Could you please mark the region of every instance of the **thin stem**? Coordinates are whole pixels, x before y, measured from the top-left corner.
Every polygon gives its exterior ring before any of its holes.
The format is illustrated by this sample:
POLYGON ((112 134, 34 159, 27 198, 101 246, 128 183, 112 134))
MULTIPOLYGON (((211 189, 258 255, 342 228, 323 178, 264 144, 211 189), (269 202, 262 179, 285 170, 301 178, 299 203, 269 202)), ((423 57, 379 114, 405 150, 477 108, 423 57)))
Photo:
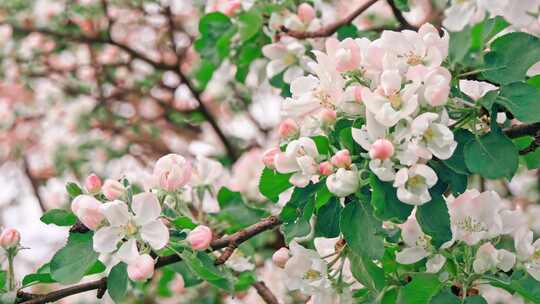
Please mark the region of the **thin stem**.
POLYGON ((15 289, 15 282, 14 263, 14 258, 15 254, 12 249, 8 250, 8 283, 9 289, 10 291, 15 289))

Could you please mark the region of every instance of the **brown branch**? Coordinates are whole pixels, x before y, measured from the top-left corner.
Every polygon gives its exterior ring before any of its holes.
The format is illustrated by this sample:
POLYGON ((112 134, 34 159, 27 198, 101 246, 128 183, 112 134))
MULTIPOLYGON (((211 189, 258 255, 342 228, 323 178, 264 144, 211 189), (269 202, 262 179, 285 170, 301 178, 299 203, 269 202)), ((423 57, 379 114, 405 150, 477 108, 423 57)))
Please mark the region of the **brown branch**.
MULTIPOLYGON (((24 292, 20 289, 17 294, 17 303, 30 304, 39 304, 53 302, 72 295, 93 290, 98 290, 98 297, 104 293, 107 287, 106 282, 107 278, 101 278, 101 279, 68 287, 45 294, 33 294, 24 292)), ((237 232, 229 236, 226 236, 212 242, 211 247, 213 251, 222 249, 234 243, 238 245, 247 240, 265 231, 270 230, 282 223, 276 216, 270 216, 251 226, 237 232)), ((156 269, 181 261, 181 257, 175 254, 173 255, 159 257, 156 262, 155 267, 156 269)), ((277 302, 266 302, 269 303, 279 303, 277 302)))
POLYGON ((261 281, 260 281, 253 283, 253 286, 256 290, 260 297, 268 304, 279 304, 278 300, 268 287, 267 287, 265 283, 261 281))
POLYGON ((405 18, 402 13, 402 11, 398 8, 397 7, 394 1, 395 0, 387 0, 388 5, 390 6, 393 13, 396 19, 400 24, 400 29, 407 29, 416 30, 417 28, 409 23, 405 18))
POLYGON ((526 124, 518 125, 504 129, 504 133, 509 137, 512 138, 516 138, 529 135, 530 136, 535 136, 540 130, 540 123, 535 123, 533 124, 526 124))
POLYGON ((38 180, 34 178, 31 172, 28 161, 27 161, 26 157, 23 157, 23 164, 25 173, 27 177, 30 182, 34 196, 35 196, 39 204, 40 208, 43 213, 45 213, 47 209, 43 200, 39 192, 39 184, 38 180))
POLYGON ((530 144, 530 145, 523 149, 519 151, 519 154, 522 155, 526 155, 526 154, 534 152, 539 146, 540 148, 540 136, 536 136, 530 144))
POLYGON ((371 0, 360 6, 349 15, 345 18, 315 31, 311 31, 307 32, 303 31, 296 31, 290 30, 283 26, 281 30, 289 36, 299 39, 313 38, 326 37, 330 36, 336 32, 339 28, 350 23, 357 17, 379 0, 371 0))

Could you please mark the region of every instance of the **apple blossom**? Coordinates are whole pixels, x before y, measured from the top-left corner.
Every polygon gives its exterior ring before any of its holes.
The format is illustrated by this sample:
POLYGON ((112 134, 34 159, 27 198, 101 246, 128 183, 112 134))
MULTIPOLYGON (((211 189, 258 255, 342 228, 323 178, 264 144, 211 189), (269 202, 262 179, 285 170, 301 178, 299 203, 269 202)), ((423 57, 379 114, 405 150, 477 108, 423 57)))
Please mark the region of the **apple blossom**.
POLYGON ((275 147, 276 148, 271 148, 266 151, 263 155, 263 161, 264 165, 268 168, 273 169, 275 168, 275 156, 281 152, 279 148, 275 147))
POLYGON ((100 210, 107 220, 109 224, 98 229, 93 236, 93 246, 95 251, 101 253, 107 253, 114 252, 117 248, 118 243, 125 238, 127 241, 123 242, 118 252, 119 258, 128 262, 134 255, 138 255, 136 240, 140 240, 150 245, 153 249, 158 250, 162 248, 168 243, 169 237, 169 232, 167 228, 159 218, 161 214, 161 207, 155 195, 150 192, 145 192, 134 195, 131 207, 132 211, 128 210, 128 205, 124 202, 117 200, 100 205, 100 210))
POLYGON ((499 89, 494 85, 490 83, 481 81, 469 80, 459 80, 459 88, 464 94, 468 96, 475 101, 476 101, 482 97, 486 94, 491 91, 499 89))
POLYGON ((382 161, 389 159, 394 153, 394 147, 391 141, 387 140, 388 139, 380 138, 382 139, 377 139, 371 146, 369 150, 369 156, 373 159, 378 159, 382 161))
POLYGON ((496 267, 500 269, 505 272, 509 271, 514 265, 516 260, 516 256, 512 253, 504 249, 496 249, 491 243, 487 242, 479 247, 473 264, 473 268, 476 273, 482 274, 496 267))
POLYGON ((131 280, 138 281, 145 281, 152 277, 154 273, 154 261, 152 257, 146 253, 135 258, 132 262, 128 264, 127 270, 128 276, 131 280))
POLYGON ((85 186, 86 190, 90 193, 96 193, 100 191, 101 190, 102 182, 100 178, 96 174, 92 173, 86 178, 85 182, 85 186))
POLYGON ((319 173, 326 176, 331 175, 333 172, 334 174, 334 168, 330 161, 324 161, 326 162, 321 162, 319 165, 319 173))
POLYGON ((185 281, 182 275, 177 273, 174 278, 169 284, 169 288, 176 294, 178 295, 184 293, 185 291, 185 281))
POLYGON ((339 168, 348 168, 350 167, 352 163, 350 155, 350 152, 346 149, 337 152, 332 156, 331 161, 332 165, 339 168))
POLYGON ((13 228, 7 228, 2 231, 0 235, 0 247, 7 249, 14 248, 18 246, 21 238, 18 230, 13 228))
POLYGON ((266 68, 268 78, 271 78, 285 70, 285 72, 283 77, 285 82, 290 83, 296 78, 304 74, 303 70, 297 64, 305 52, 305 47, 299 42, 295 38, 285 37, 278 42, 266 45, 262 49, 263 55, 271 60, 266 68))
POLYGON ((102 203, 92 196, 88 195, 79 195, 72 201, 71 208, 72 211, 83 224, 87 227, 92 230, 96 230, 104 219, 104 217, 100 210, 102 203))
POLYGON ((285 268, 284 267, 289 258, 289 249, 285 248, 287 247, 283 247, 276 251, 275 251, 273 255, 272 256, 272 260, 274 264, 281 268, 285 268))
POLYGON ((359 177, 356 168, 352 168, 350 171, 344 168, 339 168, 338 170, 327 178, 326 183, 329 191, 339 197, 344 197, 353 193, 358 189, 359 185, 359 177))
POLYGON ((299 131, 299 129, 298 125, 294 120, 289 118, 290 119, 287 119, 282 122, 281 123, 278 128, 278 134, 279 134, 281 138, 286 139, 292 138, 297 136, 299 131))
POLYGON ((209 247, 212 240, 212 232, 210 228, 204 225, 200 225, 191 231, 190 231, 186 239, 192 248, 196 250, 205 250, 209 247))
POLYGON ((411 124, 412 135, 417 137, 419 141, 417 144, 417 148, 425 149, 418 155, 424 158, 430 159, 432 154, 441 159, 447 159, 451 157, 458 144, 454 139, 454 135, 446 125, 440 122, 436 122, 439 118, 439 114, 427 112, 416 117, 411 124))
POLYGON ((153 175, 157 184, 168 191, 174 191, 182 187, 188 183, 191 177, 192 169, 191 165, 183 156, 176 154, 169 154, 160 158, 155 165, 153 175))
POLYGON ((423 164, 417 164, 409 168, 401 168, 396 174, 394 183, 394 187, 397 187, 397 196, 399 200, 405 203, 413 205, 421 205, 431 201, 431 196, 428 190, 436 184, 437 180, 437 175, 431 168, 423 164))
POLYGON ((124 194, 125 190, 125 188, 119 181, 111 179, 107 179, 104 183, 102 189, 102 191, 106 198, 110 200, 114 200, 119 198, 124 194))
POLYGON ((314 9, 310 4, 306 3, 302 3, 297 7, 297 12, 298 16, 303 23, 309 24, 316 16, 315 10, 314 9))
POLYGON ((341 41, 334 38, 328 38, 326 41, 326 49, 327 53, 336 63, 336 70, 339 72, 344 72, 356 69, 359 67, 361 58, 360 50, 358 46, 352 38, 347 38, 341 41))
POLYGON ((275 160, 275 166, 277 171, 281 173, 294 173, 290 178, 290 182, 297 187, 306 187, 311 178, 318 173, 318 165, 316 159, 319 155, 314 141, 311 138, 303 137, 296 140, 291 141, 287 146, 286 150, 276 155, 275 160))

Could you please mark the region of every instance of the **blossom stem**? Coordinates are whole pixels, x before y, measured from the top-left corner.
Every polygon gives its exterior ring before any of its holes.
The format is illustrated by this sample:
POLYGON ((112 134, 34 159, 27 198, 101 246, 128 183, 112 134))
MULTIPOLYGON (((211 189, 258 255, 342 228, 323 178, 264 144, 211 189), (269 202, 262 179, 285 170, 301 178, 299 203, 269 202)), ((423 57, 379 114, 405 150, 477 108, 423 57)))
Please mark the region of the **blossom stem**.
POLYGON ((8 286, 10 291, 15 289, 15 282, 14 265, 14 261, 15 251, 11 249, 9 249, 8 252, 8 286))

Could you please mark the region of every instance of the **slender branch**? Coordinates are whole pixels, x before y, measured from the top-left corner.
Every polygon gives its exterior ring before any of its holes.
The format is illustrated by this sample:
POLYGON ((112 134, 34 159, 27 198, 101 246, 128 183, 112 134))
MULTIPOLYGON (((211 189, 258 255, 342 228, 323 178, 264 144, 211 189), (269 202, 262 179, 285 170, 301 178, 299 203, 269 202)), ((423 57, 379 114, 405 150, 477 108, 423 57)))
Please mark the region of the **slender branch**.
POLYGON ((504 129, 504 133, 509 137, 512 138, 516 138, 528 135, 533 136, 535 136, 540 130, 540 123, 535 123, 533 124, 526 124, 518 125, 504 129))
MULTIPOLYGON (((39 304, 53 302, 71 295, 93 290, 98 290, 98 296, 103 294, 107 287, 106 282, 107 278, 101 278, 101 279, 68 287, 45 294, 33 294, 24 292, 20 289, 17 294, 18 299, 16 303, 31 304, 39 304)), ((226 236, 212 242, 211 247, 213 251, 222 249, 234 243, 238 245, 247 240, 265 231, 272 229, 282 223, 277 216, 270 216, 251 226, 237 232, 229 236, 226 236)), ((159 257, 155 265, 156 269, 181 261, 181 257, 175 254, 167 256, 159 257)), ((272 304, 279 302, 268 302, 272 304)))
POLYGON ((393 13, 396 19, 400 24, 400 28, 403 29, 407 29, 416 30, 417 28, 409 23, 405 18, 402 13, 402 12, 396 5, 394 1, 395 0, 387 0, 388 5, 390 6, 393 13))
POLYGON ((540 136, 536 136, 530 144, 530 145, 523 149, 519 151, 519 154, 522 155, 526 155, 526 154, 534 152, 539 146, 540 148, 540 136))
POLYGON ((280 304, 275 296, 266 285, 263 281, 259 281, 255 283, 254 282, 253 286, 264 301, 269 304, 280 304))
POLYGON ((290 30, 285 27, 282 27, 282 31, 288 35, 295 38, 300 39, 313 38, 326 37, 330 36, 336 32, 339 28, 350 23, 357 17, 379 0, 371 0, 360 6, 349 15, 345 18, 315 31, 311 31, 307 32, 303 31, 296 31, 290 30))
POLYGON ((44 202, 39 192, 39 182, 33 177, 27 160, 26 157, 23 157, 23 164, 25 173, 27 177, 30 182, 34 196, 35 196, 39 204, 40 208, 43 213, 46 212, 46 207, 44 202))

